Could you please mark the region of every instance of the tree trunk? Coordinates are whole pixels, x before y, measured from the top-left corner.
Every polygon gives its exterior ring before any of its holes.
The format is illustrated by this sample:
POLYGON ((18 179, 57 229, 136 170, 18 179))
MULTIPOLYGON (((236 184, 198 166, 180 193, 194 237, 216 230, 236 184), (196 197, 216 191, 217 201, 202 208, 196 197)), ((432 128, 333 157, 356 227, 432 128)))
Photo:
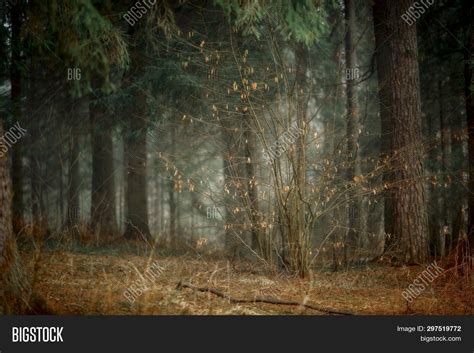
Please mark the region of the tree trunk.
POLYGON ((113 149, 112 132, 109 123, 111 119, 103 102, 101 102, 101 96, 94 102, 90 102, 89 107, 90 122, 91 126, 92 154, 92 184, 91 207, 91 225, 94 230, 98 230, 100 234, 114 234, 116 230, 115 186, 114 175, 114 166, 113 149))
MULTIPOLYGON (((176 200, 175 189, 174 172, 171 172, 169 176, 168 185, 169 219, 169 243, 171 248, 176 249, 177 245, 176 223, 177 217, 176 200)), ((173 127, 172 129, 170 139, 171 149, 171 153, 173 160, 175 157, 175 132, 173 127)))
POLYGON ((296 71, 295 75, 296 81, 296 125, 298 133, 295 143, 296 157, 293 163, 296 163, 295 173, 295 189, 293 193, 293 210, 295 218, 290 221, 290 228, 288 232, 290 239, 291 267, 300 277, 304 277, 308 274, 310 243, 310 235, 306 220, 307 213, 306 180, 306 170, 307 166, 306 149, 306 138, 308 129, 307 122, 307 113, 309 90, 307 79, 307 75, 309 56, 307 47, 302 44, 298 44, 295 51, 296 59, 296 71))
POLYGON ((463 132, 463 116, 456 111, 459 105, 458 96, 458 87, 454 84, 455 80, 450 80, 451 85, 450 86, 452 92, 454 92, 454 99, 450 99, 450 106, 452 112, 450 121, 451 131, 451 165, 453 176, 453 182, 450 190, 450 194, 453 199, 454 203, 451 214, 452 236, 453 248, 455 248, 461 236, 461 231, 465 230, 463 226, 466 223, 462 221, 464 218, 464 206, 467 202, 468 195, 466 194, 463 182, 463 173, 467 170, 466 165, 467 159, 464 152, 464 143, 462 138, 463 132))
POLYGON ((383 178, 384 190, 384 221, 385 243, 384 247, 386 252, 391 251, 394 245, 394 222, 393 213, 394 215, 392 189, 387 187, 392 183, 393 175, 392 171, 388 164, 391 148, 390 138, 392 131, 390 116, 390 87, 388 87, 389 67, 384 63, 388 63, 390 51, 388 47, 389 43, 386 40, 391 34, 383 17, 383 13, 377 14, 376 10, 380 12, 382 10, 377 10, 377 6, 373 7, 373 15, 375 39, 375 50, 377 65, 378 82, 381 125, 381 144, 380 159, 384 165, 383 178))
POLYGON ((358 195, 357 185, 354 184, 354 177, 360 174, 360 163, 358 147, 359 141, 359 119, 357 103, 356 81, 357 63, 355 36, 356 36, 356 25, 355 0, 345 0, 344 4, 346 27, 345 45, 346 61, 346 93, 347 107, 346 128, 347 150, 346 180, 349 185, 347 212, 347 225, 348 229, 346 237, 346 253, 354 253, 357 249, 357 245, 359 236, 360 220, 360 205, 361 201, 358 195))
MULTIPOLYGON (((160 158, 156 155, 154 158, 153 177, 154 175, 153 182, 153 190, 154 188, 153 197, 153 225, 155 234, 160 234, 160 228, 159 230, 160 221, 159 216, 161 211, 160 200, 160 183, 161 177, 160 168, 160 158)), ((156 149, 156 146, 152 147, 156 149)))
POLYGON ((149 120, 148 113, 148 104, 147 100, 148 88, 147 83, 139 82, 146 74, 144 70, 147 64, 146 49, 143 33, 140 29, 138 22, 133 28, 129 26, 129 33, 131 37, 132 45, 130 55, 131 65, 124 84, 131 90, 132 98, 129 104, 128 119, 127 153, 127 163, 126 167, 127 179, 127 191, 126 198, 127 202, 125 222, 126 227, 124 236, 129 239, 142 239, 146 241, 152 238, 149 228, 148 213, 147 184, 147 132, 149 120))
MULTIPOLYGON (((16 242, 12 230, 11 197, 10 179, 7 164, 7 155, 2 154, 0 157, 0 314, 21 314, 26 311, 31 291, 30 286, 24 273, 18 252, 16 246, 16 242)), ((0 136, 3 135, 3 128, 0 121, 0 136)))
POLYGON ((439 256, 440 252, 439 236, 441 227, 440 226, 440 215, 439 192, 438 184, 440 171, 438 157, 438 149, 439 141, 436 134, 439 132, 438 116, 432 113, 427 116, 428 140, 427 138, 428 162, 427 168, 431 176, 428 185, 428 197, 429 203, 427 208, 428 210, 429 247, 432 255, 439 256))
POLYGON ((161 234, 166 231, 165 230, 164 226, 165 210, 164 212, 165 204, 165 195, 164 191, 165 187, 164 179, 165 179, 163 175, 164 173, 160 174, 159 187, 160 204, 159 211, 159 222, 158 227, 160 235, 161 234))
MULTIPOLYGON (((20 35, 22 19, 22 12, 21 1, 17 1, 12 5, 11 14, 11 29, 12 33, 11 42, 12 57, 11 58, 11 70, 10 74, 11 88, 12 114, 14 123, 22 121, 21 98, 22 90, 21 73, 20 69, 21 65, 21 50, 20 35)), ((16 235, 23 229, 24 223, 23 187, 22 142, 20 138, 12 147, 12 187, 13 191, 12 208, 13 230, 16 235)))
MULTIPOLYGON (((471 263, 473 263, 472 259, 474 252, 474 98, 473 94, 474 88, 474 26, 472 20, 471 20, 468 32, 468 39, 467 48, 469 48, 470 52, 465 54, 465 94, 466 114, 468 133, 469 172, 469 180, 468 184, 469 190, 468 206, 469 210, 468 219, 468 237, 470 245, 471 263)), ((472 1, 469 7, 470 19, 474 14, 474 7, 472 1)))
POLYGON ((425 262, 428 257, 427 225, 425 195, 423 183, 423 158, 421 124, 421 110, 416 26, 409 26, 400 18, 412 4, 411 0, 401 0, 394 2, 383 0, 375 0, 373 9, 376 41, 377 47, 376 52, 382 120, 382 132, 389 141, 388 159, 390 175, 384 182, 389 191, 387 197, 391 198, 392 205, 385 211, 389 222, 389 230, 393 231, 393 243, 396 255, 405 263, 418 262, 425 262))
POLYGON ((44 209, 43 198, 43 182, 42 159, 40 153, 41 149, 41 118, 47 115, 44 107, 41 103, 46 93, 45 91, 46 81, 43 71, 36 66, 32 66, 30 84, 27 95, 28 109, 30 118, 29 135, 29 160, 30 174, 31 196, 31 206, 33 233, 35 236, 42 237, 48 232, 48 223, 47 216, 44 209))
POLYGON ((182 227, 181 218, 181 205, 180 207, 181 201, 181 193, 179 189, 178 191, 175 195, 176 203, 176 224, 177 236, 175 239, 175 246, 176 250, 179 246, 178 237, 179 236, 181 240, 183 237, 182 227))
POLYGON ((151 236, 148 224, 147 189, 147 179, 146 175, 147 165, 147 155, 146 151, 147 147, 147 108, 146 97, 143 92, 136 91, 134 95, 135 103, 135 107, 134 114, 130 122, 130 130, 127 140, 127 193, 126 197, 127 203, 126 224, 125 237, 130 239, 132 238, 148 240, 151 236))
POLYGON ((446 252, 449 251, 452 244, 450 217, 450 211, 448 205, 448 199, 451 195, 448 194, 449 190, 448 188, 451 170, 450 163, 450 139, 449 126, 446 117, 443 90, 443 83, 441 79, 438 79, 438 94, 439 110, 441 139, 441 143, 442 177, 440 180, 441 196, 441 217, 442 227, 440 233, 438 234, 439 240, 438 245, 439 243, 440 256, 444 257, 446 252))
POLYGON ((72 131, 70 136, 69 155, 68 185, 66 226, 69 228, 71 228, 77 225, 80 216, 79 211, 80 204, 79 197, 79 187, 80 183, 79 168, 79 143, 80 145, 79 137, 77 131, 72 131))

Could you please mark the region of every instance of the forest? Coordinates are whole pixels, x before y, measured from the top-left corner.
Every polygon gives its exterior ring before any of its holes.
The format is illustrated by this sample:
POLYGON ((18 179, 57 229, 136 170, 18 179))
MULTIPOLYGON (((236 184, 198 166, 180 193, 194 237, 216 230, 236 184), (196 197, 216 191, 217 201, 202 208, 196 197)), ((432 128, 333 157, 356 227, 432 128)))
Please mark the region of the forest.
POLYGON ((474 2, 467 0, 0 0, 0 277, 0 314, 114 315, 474 315, 474 2))

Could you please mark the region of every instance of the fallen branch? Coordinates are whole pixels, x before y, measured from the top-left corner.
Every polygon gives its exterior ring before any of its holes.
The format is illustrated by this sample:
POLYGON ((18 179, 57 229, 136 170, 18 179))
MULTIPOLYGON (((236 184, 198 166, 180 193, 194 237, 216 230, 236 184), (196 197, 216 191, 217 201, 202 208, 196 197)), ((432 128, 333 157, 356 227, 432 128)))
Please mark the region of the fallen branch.
POLYGON ((233 297, 218 290, 212 288, 202 287, 195 286, 187 283, 184 283, 180 281, 177 285, 176 289, 179 290, 183 288, 188 288, 197 291, 202 292, 206 292, 211 293, 219 297, 226 299, 232 303, 263 303, 279 305, 297 306, 301 306, 310 309, 322 312, 329 314, 344 315, 355 315, 355 313, 345 311, 341 311, 329 308, 319 307, 314 305, 302 303, 295 301, 290 301, 260 297, 256 297, 252 299, 242 299, 233 297))

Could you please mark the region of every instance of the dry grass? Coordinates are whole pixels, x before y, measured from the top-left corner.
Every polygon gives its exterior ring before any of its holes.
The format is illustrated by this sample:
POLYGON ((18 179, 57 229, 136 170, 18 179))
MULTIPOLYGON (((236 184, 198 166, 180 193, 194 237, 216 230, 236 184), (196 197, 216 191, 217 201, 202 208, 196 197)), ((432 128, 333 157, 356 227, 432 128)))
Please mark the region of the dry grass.
MULTIPOLYGON (((260 296, 312 303, 320 306, 363 314, 405 315, 410 314, 454 315, 474 314, 473 303, 474 295, 472 284, 468 286, 465 280, 450 273, 443 274, 408 307, 401 293, 424 268, 420 267, 388 267, 376 266, 339 272, 317 271, 308 279, 303 280, 283 274, 272 273, 254 263, 240 262, 233 265, 222 259, 212 259, 195 256, 136 255, 128 251, 102 252, 51 249, 43 251, 40 262, 36 266, 37 271, 34 291, 45 299, 49 307, 58 315, 78 314, 83 315, 106 314, 177 315, 183 314, 202 315, 250 315, 305 314, 318 315, 322 313, 298 307, 256 303, 246 304, 233 304, 210 293, 200 293, 188 289, 176 290, 176 284, 181 280, 195 285, 215 288, 234 297, 249 298, 260 296), (132 304, 123 295, 124 291, 144 273, 152 261, 157 261, 164 270, 152 285, 132 304)), ((33 266, 30 253, 23 252, 23 260, 33 266)))

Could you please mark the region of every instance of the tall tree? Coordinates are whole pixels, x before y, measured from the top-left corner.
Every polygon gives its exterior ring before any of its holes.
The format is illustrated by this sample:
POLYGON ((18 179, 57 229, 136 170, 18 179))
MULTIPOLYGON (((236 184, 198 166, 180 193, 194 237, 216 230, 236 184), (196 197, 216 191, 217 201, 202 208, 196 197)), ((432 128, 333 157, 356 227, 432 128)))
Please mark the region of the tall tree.
POLYGON ((468 197, 465 192, 465 189, 463 185, 463 174, 466 169, 467 159, 464 152, 463 125, 463 115, 459 113, 458 109, 459 103, 459 85, 458 87, 459 80, 449 79, 451 91, 453 92, 452 99, 450 99, 451 113, 450 125, 451 129, 451 165, 453 172, 453 182, 449 194, 454 198, 454 206, 451 213, 452 237, 453 249, 460 239, 460 235, 464 231, 465 225, 465 217, 464 205, 468 197))
POLYGON ((147 170, 147 131, 149 123, 148 102, 147 103, 148 91, 148 84, 145 77, 146 59, 144 56, 143 33, 137 28, 140 24, 136 24, 132 32, 131 64, 126 81, 126 86, 130 88, 133 102, 129 116, 127 137, 126 141, 127 145, 127 193, 126 197, 127 203, 126 224, 125 237, 130 238, 148 239, 151 238, 148 222, 147 189, 147 180, 146 176, 147 170))
POLYGON ((474 25, 472 21, 472 17, 474 14, 474 6, 472 2, 467 7, 467 13, 469 13, 470 22, 467 34, 467 47, 470 51, 465 53, 465 93, 466 115, 468 131, 468 142, 469 164, 469 193, 468 204, 469 210, 468 219, 468 232, 471 251, 471 258, 474 253, 474 97, 473 93, 474 87, 474 25))
POLYGON ((428 209, 429 213, 428 220, 430 252, 434 255, 440 255, 440 249, 439 236, 441 227, 440 226, 440 206, 439 208, 440 191, 437 185, 438 176, 440 172, 438 156, 438 148, 439 141, 437 137, 437 134, 439 130, 439 121, 437 112, 432 112, 427 115, 427 129, 428 163, 426 167, 431 175, 428 185, 428 198, 429 202, 428 209))
MULTIPOLYGON (((12 115, 14 122, 22 122, 22 117, 21 99, 22 93, 21 62, 21 41, 20 36, 23 19, 23 1, 14 1, 11 6, 11 70, 10 75, 11 87, 12 115)), ((21 231, 24 222, 23 185, 22 143, 19 139, 13 146, 12 161, 12 180, 13 198, 12 202, 13 222, 13 230, 15 234, 21 231)))
MULTIPOLYGON (((388 80, 390 67, 386 64, 389 59, 390 52, 388 45, 387 39, 390 34, 388 26, 381 14, 376 14, 376 6, 373 7, 373 15, 375 38, 375 51, 377 64, 378 84, 379 88, 378 93, 379 96, 381 125, 381 141, 380 158, 385 166, 383 174, 383 181, 384 185, 388 185, 392 183, 393 175, 392 169, 388 167, 391 145, 390 141, 391 129, 390 109, 391 103, 389 84, 388 80)), ((384 231, 386 236, 385 243, 385 251, 392 249, 394 244, 394 211, 393 204, 392 189, 386 188, 384 195, 384 231)), ((378 7, 382 6, 379 3, 378 7)))
POLYGON ((302 278, 307 275, 309 263, 308 251, 310 242, 308 225, 306 221, 308 210, 306 188, 307 190, 307 136, 309 127, 307 117, 309 94, 309 83, 307 77, 309 65, 309 54, 307 46, 302 43, 296 45, 295 56, 296 104, 296 126, 298 130, 298 136, 295 142, 296 148, 296 157, 293 162, 296 163, 295 174, 295 188, 293 204, 295 217, 293 225, 290 230, 290 233, 294 232, 298 240, 291 242, 296 249, 292 256, 294 263, 297 258, 298 265, 293 264, 294 269, 298 269, 299 274, 302 278))
POLYGON ((388 149, 385 150, 390 176, 384 183, 388 191, 386 197, 391 198, 392 205, 385 212, 387 223, 389 221, 392 240, 389 244, 395 246, 395 251, 402 262, 425 262, 428 256, 427 221, 425 195, 423 183, 423 157, 421 125, 421 109, 416 26, 409 26, 400 18, 412 4, 411 0, 402 0, 394 2, 383 0, 375 0, 373 9, 376 43, 376 52, 382 121, 382 132, 388 140, 388 149))
POLYGON ((352 253, 357 245, 359 225, 359 209, 361 200, 357 196, 356 184, 353 184, 355 176, 360 174, 360 160, 358 156, 359 134, 359 121, 357 103, 356 81, 357 66, 356 43, 356 21, 355 0, 344 0, 345 26, 346 81, 346 101, 347 107, 346 128, 347 152, 346 179, 351 188, 348 194, 348 219, 347 246, 352 253))
POLYGON ((441 139, 441 156, 443 175, 440 187, 444 190, 441 201, 442 228, 440 234, 438 234, 439 240, 439 246, 440 256, 443 257, 446 252, 450 250, 451 242, 451 237, 448 235, 451 234, 450 217, 449 218, 450 212, 448 205, 448 196, 446 193, 449 181, 448 175, 451 171, 450 162, 450 156, 450 136, 449 127, 446 114, 444 90, 444 83, 440 77, 438 80, 438 98, 440 123, 441 139))
MULTIPOLYGON (((170 243, 171 247, 176 248, 177 244, 176 224, 177 218, 176 200, 177 196, 175 192, 175 186, 174 173, 170 173, 168 183, 168 189, 169 223, 169 235, 170 243)), ((175 159, 175 143, 176 143, 174 127, 173 127, 170 135, 171 150, 172 158, 175 159)))
POLYGON ((111 116, 104 101, 104 97, 99 93, 95 100, 90 101, 89 109, 91 129, 92 151, 92 180, 91 215, 91 226, 95 229, 100 227, 100 233, 114 233, 116 229, 115 187, 114 174, 113 144, 111 122, 111 116))
POLYGON ((33 229, 34 234, 38 236, 46 234, 49 230, 49 226, 44 197, 44 189, 46 186, 44 182, 44 167, 45 156, 41 153, 43 140, 43 134, 42 129, 44 118, 49 114, 48 106, 42 103, 47 100, 48 82, 45 65, 41 68, 39 62, 32 62, 29 73, 30 77, 27 95, 27 102, 29 129, 29 141, 28 145, 29 151, 29 168, 30 180, 31 202, 31 209, 33 229))
MULTIPOLYGON (((80 216, 79 212, 80 204, 80 166, 79 162, 80 152, 80 139, 78 125, 76 121, 71 121, 71 130, 69 138, 68 163, 68 180, 66 221, 65 223, 66 227, 71 228, 77 225, 80 216)), ((71 113, 75 120, 80 121, 83 119, 82 112, 83 108, 82 99, 72 99, 72 103, 70 107, 71 113)))
MULTIPOLYGON (((12 229, 11 196, 10 176, 8 170, 7 155, 2 153, 0 157, 0 314, 20 314, 25 312, 28 305, 30 293, 30 285, 26 277, 21 263, 12 229)), ((3 135, 3 129, 1 121, 0 124, 0 135, 3 135)))

